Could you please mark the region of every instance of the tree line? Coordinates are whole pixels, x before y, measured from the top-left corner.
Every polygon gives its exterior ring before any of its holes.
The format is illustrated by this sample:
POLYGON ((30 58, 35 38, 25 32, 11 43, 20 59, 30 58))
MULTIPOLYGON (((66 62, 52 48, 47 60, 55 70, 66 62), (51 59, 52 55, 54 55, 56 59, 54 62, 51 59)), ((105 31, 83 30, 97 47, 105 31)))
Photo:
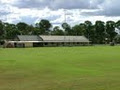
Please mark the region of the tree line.
POLYGON ((104 21, 96 21, 93 25, 91 21, 86 21, 83 23, 78 24, 73 26, 71 26, 67 23, 62 23, 61 26, 62 28, 58 27, 60 26, 54 26, 56 27, 52 28, 52 24, 47 20, 44 19, 42 20, 34 25, 35 26, 31 25, 28 25, 28 24, 24 22, 20 22, 16 24, 5 23, 1 21, 0 22, 0 40, 12 40, 18 35, 65 35, 80 36, 82 35, 86 37, 91 41, 92 41, 92 43, 98 44, 102 44, 106 42, 106 41, 108 42, 112 42, 117 34, 115 31, 115 27, 116 28, 120 29, 120 20, 116 22, 112 21, 102 22, 104 21))

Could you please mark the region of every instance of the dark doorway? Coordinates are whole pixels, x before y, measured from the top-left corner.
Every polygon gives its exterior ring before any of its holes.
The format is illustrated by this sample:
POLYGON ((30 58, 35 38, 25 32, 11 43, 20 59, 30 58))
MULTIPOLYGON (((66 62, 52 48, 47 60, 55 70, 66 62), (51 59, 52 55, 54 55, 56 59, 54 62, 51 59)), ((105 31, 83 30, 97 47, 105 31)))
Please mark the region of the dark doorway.
POLYGON ((33 47, 43 47, 43 43, 33 43, 33 47))

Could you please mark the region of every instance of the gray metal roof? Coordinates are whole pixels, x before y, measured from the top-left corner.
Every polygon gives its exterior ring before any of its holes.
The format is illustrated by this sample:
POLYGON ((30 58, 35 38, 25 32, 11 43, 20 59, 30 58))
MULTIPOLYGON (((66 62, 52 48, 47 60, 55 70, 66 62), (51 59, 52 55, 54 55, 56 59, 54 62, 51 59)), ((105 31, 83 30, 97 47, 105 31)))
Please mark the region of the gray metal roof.
POLYGON ((44 35, 40 35, 40 36, 43 40, 45 42, 90 42, 86 37, 82 36, 50 36, 44 35))
POLYGON ((17 36, 20 41, 42 41, 42 38, 36 35, 19 35, 17 36))
POLYGON ((42 35, 36 36, 38 35, 19 35, 17 36, 20 42, 21 41, 34 41, 47 42, 90 42, 86 37, 82 36, 54 36, 42 35))

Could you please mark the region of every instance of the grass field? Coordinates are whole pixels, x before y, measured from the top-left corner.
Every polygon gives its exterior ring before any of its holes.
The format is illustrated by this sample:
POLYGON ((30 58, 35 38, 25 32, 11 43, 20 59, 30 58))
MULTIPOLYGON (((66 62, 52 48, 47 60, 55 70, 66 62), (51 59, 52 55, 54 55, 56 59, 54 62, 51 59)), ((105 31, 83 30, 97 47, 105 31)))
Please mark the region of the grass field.
POLYGON ((109 46, 98 46, 92 47, 94 46, 90 47, 71 47, 41 48, 28 48, 22 49, 23 48, 14 49, 0 49, 0 90, 120 90, 120 46, 111 47, 109 46))

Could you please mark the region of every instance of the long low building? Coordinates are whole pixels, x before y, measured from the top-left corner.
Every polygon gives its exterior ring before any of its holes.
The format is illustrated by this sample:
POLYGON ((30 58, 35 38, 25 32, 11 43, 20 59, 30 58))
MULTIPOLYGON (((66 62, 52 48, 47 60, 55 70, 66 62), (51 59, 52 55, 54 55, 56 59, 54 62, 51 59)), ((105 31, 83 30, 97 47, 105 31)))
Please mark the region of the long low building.
POLYGON ((85 45, 89 45, 90 42, 86 37, 82 36, 54 36, 40 35, 39 36, 35 35, 19 35, 13 40, 15 41, 6 41, 6 45, 4 46, 9 47, 37 47, 52 46, 78 46, 85 45))

